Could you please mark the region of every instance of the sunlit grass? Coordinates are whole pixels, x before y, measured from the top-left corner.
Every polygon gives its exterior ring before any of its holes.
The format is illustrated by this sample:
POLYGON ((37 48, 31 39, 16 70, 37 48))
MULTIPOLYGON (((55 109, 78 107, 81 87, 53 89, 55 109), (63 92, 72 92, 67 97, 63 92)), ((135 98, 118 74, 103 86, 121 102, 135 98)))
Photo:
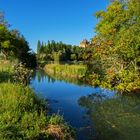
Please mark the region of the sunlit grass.
POLYGON ((13 67, 13 63, 12 63, 9 61, 4 61, 0 60, 0 84, 2 82, 6 82, 11 81, 13 72, 14 71, 13 67))
POLYGON ((45 111, 44 109, 47 104, 46 104, 39 99, 33 92, 30 88, 26 87, 22 87, 21 85, 17 85, 9 83, 2 83, 4 84, 0 84, 0 138, 3 139, 12 139, 14 140, 22 138, 26 139, 30 139, 43 138, 49 139, 49 137, 53 137, 51 132, 49 131, 50 125, 56 126, 59 125, 59 130, 61 129, 64 138, 69 137, 70 137, 70 130, 68 126, 64 121, 62 117, 58 115, 55 115, 51 116, 47 115, 47 110, 45 111), (65 134, 63 132, 64 130, 65 134))
POLYGON ((44 70, 49 73, 53 73, 56 74, 63 76, 74 77, 81 77, 85 75, 86 70, 86 66, 84 65, 73 65, 63 64, 65 65, 57 64, 49 64, 45 66, 44 70))
POLYGON ((3 71, 12 72, 13 70, 13 66, 12 68, 13 63, 11 63, 11 62, 7 60, 8 61, 2 60, 0 60, 0 72, 5 72, 3 71))

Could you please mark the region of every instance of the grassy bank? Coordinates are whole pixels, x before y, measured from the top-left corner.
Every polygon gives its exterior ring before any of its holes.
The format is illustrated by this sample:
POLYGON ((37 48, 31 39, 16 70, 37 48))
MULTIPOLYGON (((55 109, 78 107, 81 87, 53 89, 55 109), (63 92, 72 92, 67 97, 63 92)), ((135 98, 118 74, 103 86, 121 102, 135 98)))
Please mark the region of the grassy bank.
POLYGON ((44 101, 43 103, 38 97, 37 98, 31 89, 27 87, 23 87, 19 85, 15 85, 10 83, 2 83, 4 84, 0 84, 0 108, 1 106, 0 113, 0 138, 3 139, 14 139, 12 140, 21 139, 38 139, 43 138, 51 140, 49 139, 54 139, 55 138, 64 140, 65 139, 70 139, 70 130, 68 126, 59 115, 57 115, 51 116, 47 115, 46 105, 44 101))
POLYGON ((20 84, 16 83, 18 84, 11 83, 11 79, 14 70, 13 69, 10 62, 6 62, 2 61, 3 65, 0 65, 0 140, 14 140, 25 139, 29 140, 33 139, 40 140, 38 139, 55 140, 53 139, 62 140, 72 140, 72 130, 69 125, 65 122, 64 121, 62 117, 58 115, 48 115, 48 111, 47 102, 42 100, 38 98, 35 94, 28 86, 24 86, 20 84))
POLYGON ((44 68, 45 72, 47 72, 49 74, 53 74, 58 75, 62 77, 79 78, 80 78, 84 76, 86 71, 86 66, 82 65, 72 65, 64 64, 66 65, 56 64, 47 64, 47 66, 46 64, 44 68))

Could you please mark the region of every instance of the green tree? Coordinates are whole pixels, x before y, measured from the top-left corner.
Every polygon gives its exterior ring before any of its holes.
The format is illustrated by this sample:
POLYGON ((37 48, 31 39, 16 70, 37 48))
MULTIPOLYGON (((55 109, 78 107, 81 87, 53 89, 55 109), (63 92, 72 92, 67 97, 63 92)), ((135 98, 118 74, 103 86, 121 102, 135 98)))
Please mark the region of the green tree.
MULTIPOLYGON (((140 31, 139 33, 140 25, 140 5, 139 0, 132 0, 128 1, 115 1, 110 4, 107 8, 106 11, 100 11, 96 13, 96 17, 99 19, 99 23, 97 25, 95 29, 97 34, 93 39, 92 37, 92 43, 94 46, 92 58, 91 60, 96 62, 92 64, 93 70, 90 77, 92 77, 91 83, 100 85, 104 87, 116 89, 120 91, 125 92, 135 91, 140 88, 140 75, 139 71, 140 65, 139 66, 140 56, 140 31), (101 65, 99 70, 98 67, 97 63, 101 65)), ((90 66, 90 72, 91 70, 91 64, 90 66)))
POLYGON ((7 27, 9 27, 7 22, 5 22, 4 17, 4 15, 3 17, 1 12, 0 15, 0 51, 3 55, 5 59, 18 59, 20 62, 25 63, 26 63, 26 66, 32 67, 36 66, 36 59, 35 55, 31 50, 29 47, 29 45, 27 41, 26 40, 23 35, 21 35, 19 31, 15 30, 11 30, 7 27), (32 61, 31 63, 29 60, 30 58, 32 61))
POLYGON ((37 54, 39 54, 41 49, 41 44, 40 40, 38 40, 37 47, 37 54))

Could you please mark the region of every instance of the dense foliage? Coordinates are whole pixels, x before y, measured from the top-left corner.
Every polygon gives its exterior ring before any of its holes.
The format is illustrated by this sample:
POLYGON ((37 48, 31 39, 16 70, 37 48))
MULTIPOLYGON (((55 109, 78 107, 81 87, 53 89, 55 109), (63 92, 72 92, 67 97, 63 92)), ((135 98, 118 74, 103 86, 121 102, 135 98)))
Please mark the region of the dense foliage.
POLYGON ((95 31, 96 29, 96 36, 92 38, 93 49, 92 54, 89 60, 88 67, 88 71, 86 76, 89 83, 96 86, 101 85, 102 87, 116 89, 122 92, 128 92, 133 91, 137 92, 140 88, 140 4, 139 0, 131 0, 127 1, 115 1, 110 4, 105 11, 100 11, 96 13, 96 17, 98 18, 99 22, 96 26, 95 31))
POLYGON ((26 63, 26 66, 31 67, 35 67, 36 65, 36 57, 34 53, 33 53, 29 47, 28 43, 25 39, 24 36, 19 33, 16 29, 12 30, 9 29, 9 26, 7 22, 5 22, 4 16, 0 11, 0 55, 1 59, 6 59, 4 60, 11 59, 9 60, 19 59, 17 60, 23 63, 26 63))

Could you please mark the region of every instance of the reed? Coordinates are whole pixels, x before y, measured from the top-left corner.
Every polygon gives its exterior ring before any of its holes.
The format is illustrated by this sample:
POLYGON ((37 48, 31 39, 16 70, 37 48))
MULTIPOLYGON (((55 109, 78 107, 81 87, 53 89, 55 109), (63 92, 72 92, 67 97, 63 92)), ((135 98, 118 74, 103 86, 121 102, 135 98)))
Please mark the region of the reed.
POLYGON ((84 76, 86 72, 86 66, 84 65, 73 65, 63 64, 65 65, 59 64, 46 64, 44 68, 45 72, 57 75, 61 75, 63 77, 68 76, 66 77, 75 78, 80 78, 84 76))

